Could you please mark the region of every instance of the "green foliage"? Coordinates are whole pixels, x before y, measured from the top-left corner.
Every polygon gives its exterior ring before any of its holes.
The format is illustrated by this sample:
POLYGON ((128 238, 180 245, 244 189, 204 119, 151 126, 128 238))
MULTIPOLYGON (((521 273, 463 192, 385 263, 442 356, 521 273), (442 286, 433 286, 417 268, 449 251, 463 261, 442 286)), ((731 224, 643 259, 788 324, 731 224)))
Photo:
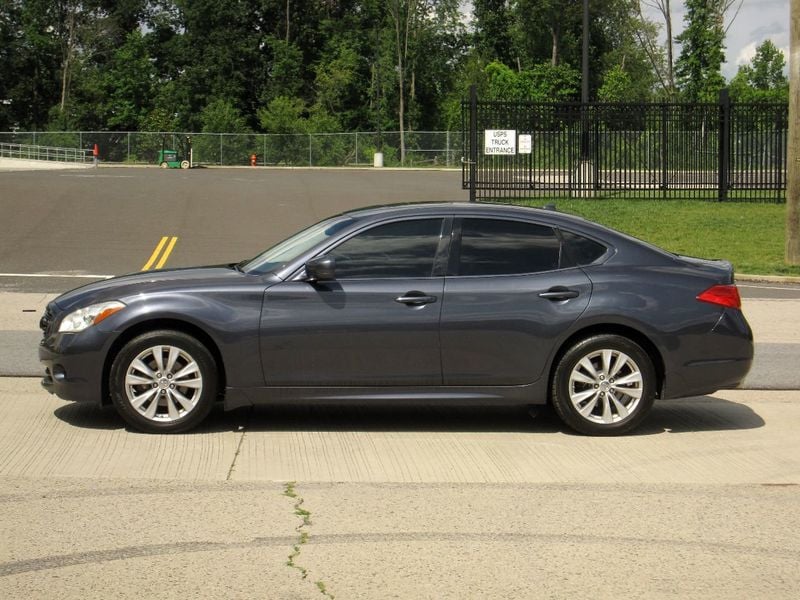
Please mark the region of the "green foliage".
POLYGON ((261 101, 266 103, 279 96, 292 96, 298 94, 303 84, 301 75, 303 67, 303 56, 301 50, 295 45, 282 39, 270 36, 266 42, 273 58, 267 63, 267 81, 261 101))
POLYGON ((766 40, 756 49, 756 53, 750 64, 741 66, 737 74, 731 81, 730 88, 732 99, 741 102, 788 102, 789 96, 789 82, 784 74, 785 60, 783 54, 774 44, 771 40, 766 40))
POLYGON ((686 0, 685 29, 675 40, 681 45, 681 51, 676 63, 677 82, 686 100, 692 102, 717 102, 720 91, 726 83, 721 73, 721 66, 724 61, 724 34, 722 16, 719 12, 718 4, 707 0, 686 0))
POLYGON ((489 98, 500 100, 525 100, 541 102, 567 101, 576 99, 579 95, 580 75, 576 70, 564 65, 554 66, 548 63, 542 63, 535 65, 532 69, 520 72, 514 71, 502 63, 492 62, 486 66, 487 85, 486 92, 489 98))
POLYGON ((211 102, 205 107, 201 113, 200 118, 202 125, 202 132, 207 133, 247 133, 250 131, 244 119, 237 108, 233 106, 230 100, 218 99, 211 102))
POLYGON ((103 112, 107 115, 105 121, 109 128, 118 130, 131 131, 138 129, 148 111, 152 96, 151 90, 156 78, 156 74, 151 62, 142 33, 137 29, 129 34, 123 46, 115 51, 109 69, 103 73, 102 89, 105 93, 100 98, 104 106, 103 112))
POLYGON ((616 65, 604 74, 603 83, 598 92, 598 99, 602 102, 623 102, 632 100, 629 95, 632 85, 632 81, 630 76, 620 65, 616 65))
MULTIPOLYGON (((581 2, 556 0, 473 0, 473 19, 466 23, 461 0, 345 0, 338 2, 207 0, 6 0, 0 13, 0 128, 101 130, 116 131, 143 129, 198 131, 231 127, 230 132, 257 130, 286 134, 330 131, 335 125, 344 130, 397 131, 402 117, 405 131, 461 128, 461 103, 473 83, 482 97, 549 101, 578 99, 582 32, 581 2)), ((591 0, 590 98, 627 102, 651 99, 661 55, 651 42, 657 39, 656 27, 637 11, 638 0, 591 0)), ((719 72, 723 39, 716 1, 687 0, 687 28, 681 39, 680 79, 686 100, 714 100, 722 82, 719 72)), ((732 83, 735 99, 783 99, 787 86, 780 79, 783 63, 773 46, 765 46, 732 83)))
POLYGON ((307 107, 302 99, 295 97, 279 96, 272 100, 267 107, 258 110, 258 116, 261 127, 266 133, 283 134, 293 134, 306 132, 306 121, 304 116, 307 107))

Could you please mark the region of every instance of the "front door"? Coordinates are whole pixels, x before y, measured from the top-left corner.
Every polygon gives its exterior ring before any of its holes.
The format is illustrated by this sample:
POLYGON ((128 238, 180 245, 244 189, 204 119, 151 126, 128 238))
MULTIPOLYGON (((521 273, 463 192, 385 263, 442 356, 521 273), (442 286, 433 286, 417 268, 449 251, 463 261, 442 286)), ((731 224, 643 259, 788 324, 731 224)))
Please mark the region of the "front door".
POLYGON ((442 243, 443 218, 400 221, 377 225, 356 234, 326 253, 336 261, 336 275, 333 281, 310 283, 299 278, 270 287, 265 293, 261 323, 261 356, 267 386, 401 386, 441 385, 442 379, 439 341, 438 337, 444 279, 435 269, 436 257, 442 243))

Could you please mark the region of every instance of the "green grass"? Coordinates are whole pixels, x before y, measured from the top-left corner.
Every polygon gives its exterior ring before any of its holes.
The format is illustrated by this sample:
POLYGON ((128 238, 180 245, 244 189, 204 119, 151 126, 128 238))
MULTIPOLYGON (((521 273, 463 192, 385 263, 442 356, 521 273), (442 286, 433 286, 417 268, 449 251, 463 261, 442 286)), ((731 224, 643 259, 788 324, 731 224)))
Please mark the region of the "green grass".
POLYGON ((578 215, 650 242, 675 253, 706 258, 720 258, 732 261, 737 273, 800 276, 800 266, 789 266, 784 262, 785 244, 786 204, 728 203, 683 200, 583 199, 537 200, 519 201, 518 203, 536 206, 553 203, 559 211, 578 215))

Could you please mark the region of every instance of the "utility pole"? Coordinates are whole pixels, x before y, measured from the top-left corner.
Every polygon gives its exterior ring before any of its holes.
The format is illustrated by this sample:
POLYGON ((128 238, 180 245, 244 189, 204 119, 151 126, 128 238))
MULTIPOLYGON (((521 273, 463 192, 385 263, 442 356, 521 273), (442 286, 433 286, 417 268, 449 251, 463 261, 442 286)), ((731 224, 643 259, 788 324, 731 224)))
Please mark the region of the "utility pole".
POLYGON ((583 0, 582 29, 582 71, 581 110, 581 137, 580 160, 575 179, 578 186, 578 197, 588 198, 594 196, 595 186, 595 167, 592 161, 590 145, 589 92, 589 50, 590 46, 589 17, 589 0, 583 0))
POLYGON ((791 0, 790 9, 790 52, 789 69, 790 83, 789 106, 789 128, 788 135, 786 213, 786 247, 785 260, 788 265, 800 265, 800 121, 800 64, 800 0, 791 0))

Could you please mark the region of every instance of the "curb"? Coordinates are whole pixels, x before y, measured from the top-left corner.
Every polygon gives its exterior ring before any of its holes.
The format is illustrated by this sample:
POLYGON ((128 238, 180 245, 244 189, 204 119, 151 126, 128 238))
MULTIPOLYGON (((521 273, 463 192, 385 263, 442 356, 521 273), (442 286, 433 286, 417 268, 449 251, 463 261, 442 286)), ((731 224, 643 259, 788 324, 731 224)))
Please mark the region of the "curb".
POLYGON ((800 277, 792 276, 777 276, 765 275, 743 274, 735 274, 736 282, 763 283, 786 284, 800 284, 800 277))

